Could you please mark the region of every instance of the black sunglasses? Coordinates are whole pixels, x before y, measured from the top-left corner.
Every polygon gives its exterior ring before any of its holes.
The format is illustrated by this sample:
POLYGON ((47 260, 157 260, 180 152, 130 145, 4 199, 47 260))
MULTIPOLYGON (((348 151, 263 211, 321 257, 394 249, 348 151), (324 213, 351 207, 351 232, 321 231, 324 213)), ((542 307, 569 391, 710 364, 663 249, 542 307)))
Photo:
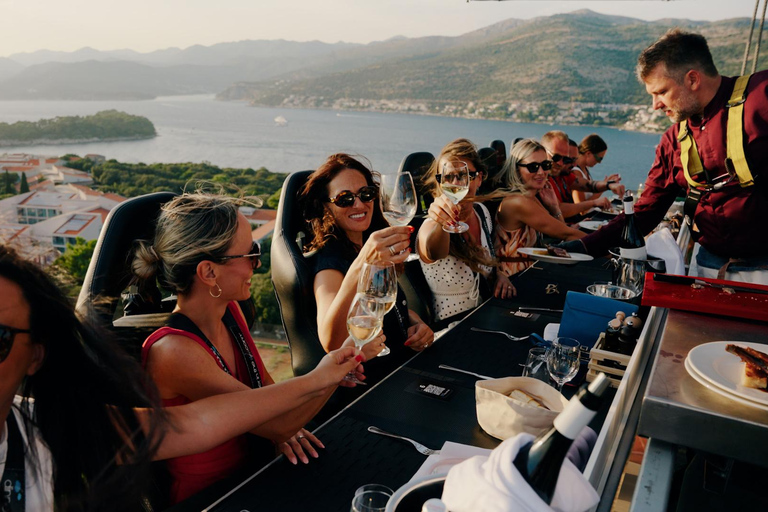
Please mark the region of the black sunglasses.
MULTIPOLYGON (((468 171, 468 176, 470 180, 474 180, 478 175, 481 171, 468 171)), ((440 184, 442 179, 442 174, 435 174, 435 179, 438 184, 440 184)))
POLYGON ((538 172, 540 168, 546 172, 552 169, 553 161, 551 160, 545 160, 541 162, 532 162, 525 164, 522 163, 516 164, 520 167, 526 168, 529 173, 534 174, 538 172))
POLYGON ((19 329, 3 325, 0 324, 0 362, 5 360, 9 354, 12 348, 14 340, 16 334, 23 333, 30 333, 30 329, 19 329))
POLYGON ((573 164, 576 160, 576 158, 569 157, 565 156, 555 153, 550 153, 553 162, 558 163, 561 159, 565 165, 573 164))
POLYGON ((359 189, 357 194, 347 190, 342 191, 333 198, 329 198, 328 201, 337 206, 343 208, 347 208, 353 206, 357 197, 364 203, 367 203, 376 200, 378 197, 378 188, 375 186, 366 186, 359 189))
POLYGON ((596 162, 597 163, 601 163, 604 157, 600 157, 600 156, 594 153, 593 152, 593 156, 596 162))
POLYGON ((259 242, 254 241, 252 244, 250 253, 241 255, 232 255, 219 257, 218 260, 221 262, 239 258, 251 258, 253 266, 256 267, 257 264, 261 255, 261 250, 259 242))

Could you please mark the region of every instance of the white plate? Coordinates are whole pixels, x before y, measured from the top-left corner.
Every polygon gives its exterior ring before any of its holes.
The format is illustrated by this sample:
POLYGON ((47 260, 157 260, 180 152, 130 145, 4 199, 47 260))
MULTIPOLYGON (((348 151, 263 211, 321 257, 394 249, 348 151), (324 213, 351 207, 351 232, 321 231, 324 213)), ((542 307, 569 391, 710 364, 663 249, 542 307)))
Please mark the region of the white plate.
POLYGON ((723 341, 703 344, 696 347, 689 352, 686 360, 690 362, 690 367, 702 378, 711 384, 729 393, 749 401, 758 403, 768 407, 768 392, 746 387, 740 385, 744 364, 738 356, 725 351, 726 344, 734 344, 752 348, 764 352, 768 349, 768 345, 757 343, 730 341, 723 341))
POLYGON ((579 226, 586 230, 595 231, 599 229, 605 225, 610 221, 605 220, 599 221, 585 220, 578 223, 579 226))
POLYGON ((537 254, 533 251, 542 251, 546 252, 546 249, 528 247, 518 249, 518 253, 526 255, 534 259, 554 263, 572 265, 585 261, 590 261, 594 258, 590 255, 579 253, 569 253, 571 257, 569 258, 558 257, 547 254, 537 254))
POLYGON ((700 375, 693 369, 691 367, 687 358, 684 363, 686 369, 691 377, 708 389, 738 403, 763 410, 768 411, 768 406, 765 406, 753 401, 744 399, 734 394, 730 393, 719 387, 713 385, 700 375))

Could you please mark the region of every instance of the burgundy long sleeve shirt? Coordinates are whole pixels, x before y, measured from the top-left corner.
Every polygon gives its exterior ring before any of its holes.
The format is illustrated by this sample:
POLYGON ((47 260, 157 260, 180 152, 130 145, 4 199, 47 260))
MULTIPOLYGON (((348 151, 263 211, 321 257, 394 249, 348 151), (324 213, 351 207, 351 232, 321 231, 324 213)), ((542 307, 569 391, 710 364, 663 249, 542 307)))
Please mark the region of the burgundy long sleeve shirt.
MULTIPOLYGON (((745 152, 753 177, 761 174, 758 185, 742 188, 737 179, 722 188, 705 193, 697 207, 695 221, 701 234, 698 242, 712 254, 732 258, 744 258, 768 255, 768 138, 768 71, 762 71, 753 75, 749 82, 744 107, 744 134, 745 152)), ((680 156, 680 145, 677 139, 679 127, 676 123, 664 133, 656 150, 656 157, 645 184, 643 193, 635 205, 635 218, 641 232, 646 235, 658 225, 676 198, 687 195, 689 185, 685 179, 680 156)), ((704 168, 714 177, 727 173, 725 166, 727 122, 728 113, 725 107, 731 95, 735 81, 735 77, 722 77, 722 82, 715 96, 705 108, 701 119, 688 119, 688 125, 696 143, 704 168)), ((596 256, 606 254, 609 248, 618 246, 624 222, 623 214, 598 231, 582 239, 589 253, 596 256)))

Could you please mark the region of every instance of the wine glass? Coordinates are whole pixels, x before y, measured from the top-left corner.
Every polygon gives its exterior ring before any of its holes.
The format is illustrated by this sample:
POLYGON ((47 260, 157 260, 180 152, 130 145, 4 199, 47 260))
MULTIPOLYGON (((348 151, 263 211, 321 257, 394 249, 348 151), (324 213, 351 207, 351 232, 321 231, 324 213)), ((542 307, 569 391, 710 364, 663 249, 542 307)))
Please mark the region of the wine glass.
MULTIPOLYGON (((377 316, 383 321, 384 316, 394 307, 398 291, 397 276, 395 265, 389 261, 380 263, 365 263, 359 277, 357 291, 362 296, 360 300, 362 305, 369 313, 377 316)), ((377 356, 381 357, 387 355, 392 351, 386 346, 377 356)))
MULTIPOLYGON (((368 301, 365 295, 357 293, 354 298, 347 314, 347 329, 355 344, 356 348, 356 354, 359 354, 363 346, 378 336, 381 331, 382 319, 377 314, 372 314, 363 303, 368 301)), ((350 372, 345 378, 345 380, 359 384, 365 384, 356 378, 354 372, 350 372)))
POLYGON ((406 226, 411 222, 416 213, 417 207, 417 200, 415 186, 410 172, 401 172, 393 175, 381 175, 380 192, 381 207, 383 215, 391 226, 406 226))
MULTIPOLYGON (((459 161, 447 161, 443 163, 439 181, 442 191, 454 204, 458 204, 469 192, 469 173, 467 163, 459 161)), ((459 222, 458 224, 450 226, 444 225, 443 230, 450 233, 462 233, 468 230, 469 226, 463 222, 459 222)))
POLYGON ((580 344, 577 340, 570 338, 560 337, 555 339, 547 352, 547 366, 550 376, 558 383, 558 391, 562 391, 563 385, 567 382, 573 379, 578 372, 580 364, 580 344))

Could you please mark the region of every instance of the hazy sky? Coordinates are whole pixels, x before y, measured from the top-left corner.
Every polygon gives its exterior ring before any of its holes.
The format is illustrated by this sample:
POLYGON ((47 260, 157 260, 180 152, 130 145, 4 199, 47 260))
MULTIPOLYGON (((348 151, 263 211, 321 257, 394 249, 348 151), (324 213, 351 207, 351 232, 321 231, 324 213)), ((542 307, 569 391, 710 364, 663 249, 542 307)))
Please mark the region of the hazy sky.
POLYGON ((321 40, 327 42, 343 41, 365 43, 394 36, 457 35, 509 18, 527 18, 587 8, 600 12, 651 20, 663 18, 681 18, 712 20, 752 16, 755 0, 685 0, 663 1, 644 0, 562 1, 537 0, 487 1, 443 0, 0 0, 0 17, 3 21, 0 41, 0 56, 43 49, 70 51, 88 46, 101 50, 128 48, 143 52, 174 46, 184 48, 195 44, 210 45, 215 43, 251 39, 321 40))

